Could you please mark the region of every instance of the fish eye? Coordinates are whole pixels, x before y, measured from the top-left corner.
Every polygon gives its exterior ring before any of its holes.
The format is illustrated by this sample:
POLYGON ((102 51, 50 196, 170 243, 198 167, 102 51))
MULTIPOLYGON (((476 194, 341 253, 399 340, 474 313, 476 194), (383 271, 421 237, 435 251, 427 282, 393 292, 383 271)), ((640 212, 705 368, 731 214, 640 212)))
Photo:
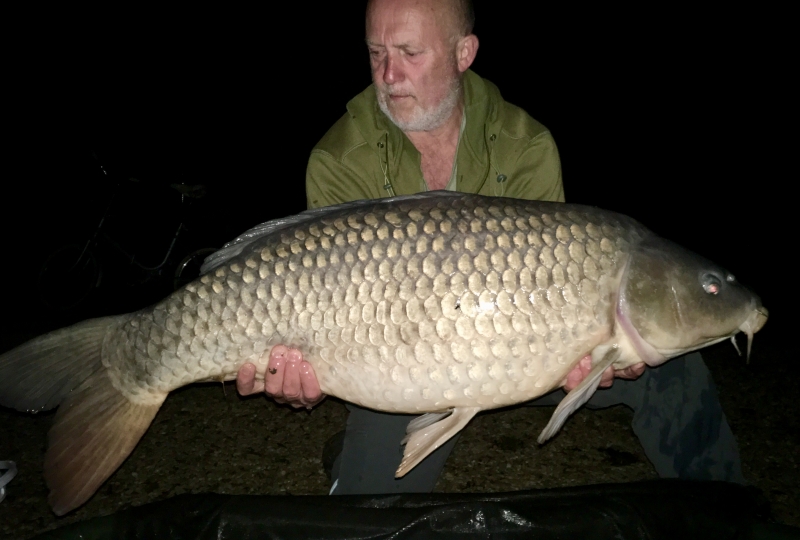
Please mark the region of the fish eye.
POLYGON ((706 293, 715 295, 718 294, 721 288, 721 281, 715 275, 711 274, 705 274, 702 279, 702 286, 706 293))
POLYGON ((726 279, 728 282, 732 283, 736 281, 736 279, 734 275, 732 274, 727 274, 726 279))

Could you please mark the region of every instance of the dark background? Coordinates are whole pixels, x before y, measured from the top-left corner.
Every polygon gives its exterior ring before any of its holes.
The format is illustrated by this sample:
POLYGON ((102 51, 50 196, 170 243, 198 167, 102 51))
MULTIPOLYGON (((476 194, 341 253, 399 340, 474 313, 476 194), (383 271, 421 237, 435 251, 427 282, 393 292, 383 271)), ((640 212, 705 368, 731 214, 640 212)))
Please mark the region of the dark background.
MULTIPOLYGON (((124 197, 109 220, 109 231, 151 259, 162 253, 174 227, 177 199, 163 186, 182 181, 207 185, 208 195, 192 208, 194 242, 217 247, 252 225, 304 209, 304 169, 310 149, 345 111, 345 103, 370 83, 363 24, 363 2, 273 2, 252 7, 153 8, 115 3, 100 10, 35 5, 25 17, 12 12, 3 20, 6 40, 0 79, 3 91, 2 235, 0 352, 49 329, 87 317, 141 308, 159 297, 153 290, 103 291, 102 301, 77 312, 55 314, 37 300, 36 279, 40 265, 60 245, 83 237, 97 221, 117 180, 135 177, 143 181, 125 185, 124 197), (94 150, 114 178, 103 177, 90 151, 94 150)), ((782 23, 797 19, 768 7, 710 9, 638 6, 625 10, 530 3, 476 1, 476 33, 482 42, 473 70, 497 84, 507 101, 520 106, 551 129, 561 153, 567 199, 630 214, 659 233, 726 266, 762 297, 771 319, 757 336, 750 365, 735 359, 728 343, 704 352, 740 447, 745 475, 766 494, 785 522, 797 525, 797 371, 793 366, 797 245, 795 170, 789 161, 796 153, 796 47, 782 23)), ((240 400, 233 391, 201 386, 175 392, 128 463, 74 519, 84 519, 182 492, 259 493, 324 493, 328 486, 318 463, 297 458, 313 456, 344 423, 344 409, 331 399, 311 415, 283 410, 264 400, 240 400), (254 486, 251 477, 265 465, 269 468, 254 486)), ((488 491, 640 480, 654 475, 628 427, 629 413, 616 408, 601 422, 594 412, 581 411, 565 427, 560 438, 543 447, 521 442, 514 469, 506 469, 510 450, 494 441, 525 439, 545 423, 547 412, 525 424, 486 415, 463 434, 440 491, 488 491), (630 467, 610 467, 603 456, 616 447, 641 457, 630 467)), ((7 524, 25 523, 30 532, 57 525, 47 506, 40 467, 51 416, 30 417, 1 409, 0 457, 17 460, 21 473, 9 487, 7 524)))
MULTIPOLYGON (((206 184, 209 195, 193 207, 194 236, 204 245, 218 246, 255 224, 304 209, 304 169, 310 149, 345 110, 345 103, 371 82, 363 33, 363 2, 290 3, 276 8, 206 8, 146 10, 136 6, 115 6, 113 10, 53 13, 32 22, 30 34, 17 44, 20 73, 9 86, 20 91, 8 108, 19 121, 11 145, 2 225, 8 250, 3 278, 13 292, 10 305, 33 306, 30 279, 41 260, 61 243, 81 237, 99 218, 116 180, 133 176, 144 181, 125 188, 124 204, 116 208, 112 229, 118 237, 156 256, 170 237, 177 202, 174 196, 155 187, 180 182, 206 184), (93 150, 114 178, 101 175, 93 150)), ((612 209, 633 216, 656 231, 724 265, 760 294, 773 315, 770 327, 780 323, 792 275, 786 272, 792 241, 790 176, 777 165, 792 143, 782 130, 782 66, 776 55, 781 37, 777 30, 769 37, 771 25, 785 16, 778 13, 677 11, 553 8, 532 4, 522 10, 507 3, 476 1, 477 32, 481 45, 473 70, 497 84, 505 99, 522 107, 551 129, 561 152, 567 200, 612 209)))

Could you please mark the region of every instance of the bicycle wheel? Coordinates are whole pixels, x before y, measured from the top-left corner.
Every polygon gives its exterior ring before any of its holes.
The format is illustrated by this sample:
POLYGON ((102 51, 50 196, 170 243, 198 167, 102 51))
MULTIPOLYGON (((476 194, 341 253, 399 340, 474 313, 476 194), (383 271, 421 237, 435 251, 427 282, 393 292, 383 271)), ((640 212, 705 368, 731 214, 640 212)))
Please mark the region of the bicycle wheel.
POLYGON ((176 290, 193 281, 199 277, 200 273, 200 268, 207 256, 217 251, 215 248, 201 248, 187 255, 178 265, 175 271, 173 282, 173 290, 176 290))
POLYGON ((85 249, 85 245, 69 244, 58 249, 49 256, 39 273, 38 280, 38 294, 43 303, 54 309, 61 310, 69 310, 77 307, 86 301, 92 291, 99 286, 101 278, 101 268, 92 252, 85 249))

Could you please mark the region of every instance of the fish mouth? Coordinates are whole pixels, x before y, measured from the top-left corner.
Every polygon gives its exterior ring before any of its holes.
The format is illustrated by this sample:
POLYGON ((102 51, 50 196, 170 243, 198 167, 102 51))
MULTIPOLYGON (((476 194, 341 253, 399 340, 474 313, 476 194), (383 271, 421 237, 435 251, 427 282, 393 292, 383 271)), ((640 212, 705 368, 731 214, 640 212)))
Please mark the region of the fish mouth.
POLYGON ((641 360, 651 367, 657 366, 674 357, 730 339, 737 352, 741 357, 741 352, 736 342, 736 337, 741 331, 747 335, 747 362, 749 362, 754 334, 758 332, 766 324, 769 314, 768 310, 760 304, 753 308, 750 314, 738 328, 731 333, 715 338, 705 340, 688 349, 673 350, 669 349, 665 350, 655 348, 642 338, 626 316, 621 301, 617 301, 616 310, 616 320, 641 360))

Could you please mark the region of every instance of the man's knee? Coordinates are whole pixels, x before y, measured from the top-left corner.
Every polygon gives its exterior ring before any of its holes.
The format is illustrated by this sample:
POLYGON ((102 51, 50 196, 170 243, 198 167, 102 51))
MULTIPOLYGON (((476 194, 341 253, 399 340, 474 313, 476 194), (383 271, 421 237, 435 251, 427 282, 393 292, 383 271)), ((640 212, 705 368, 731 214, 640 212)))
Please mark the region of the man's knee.
POLYGON ((333 468, 332 479, 336 487, 330 493, 335 494, 427 492, 431 492, 458 437, 457 435, 436 450, 401 479, 396 479, 394 475, 403 455, 403 448, 399 442, 404 438, 408 422, 415 416, 380 413, 348 404, 347 407, 350 412, 341 453, 333 468))

